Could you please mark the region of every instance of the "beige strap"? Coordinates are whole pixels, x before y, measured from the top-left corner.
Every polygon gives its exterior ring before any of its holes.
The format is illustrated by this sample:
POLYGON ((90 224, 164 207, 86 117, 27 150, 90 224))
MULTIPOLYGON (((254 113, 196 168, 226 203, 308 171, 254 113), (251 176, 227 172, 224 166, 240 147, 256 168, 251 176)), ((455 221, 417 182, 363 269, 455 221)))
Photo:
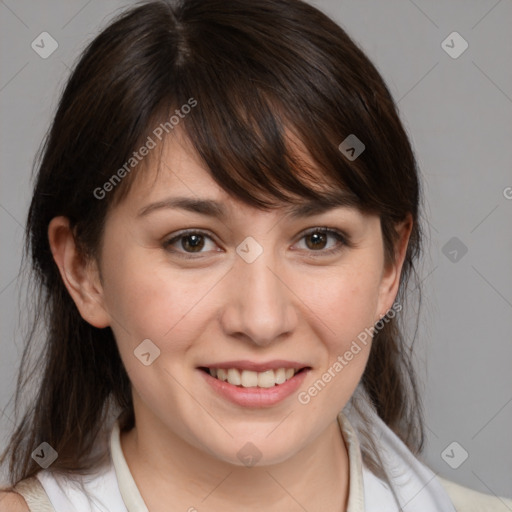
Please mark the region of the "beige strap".
POLYGON ((364 512, 365 509, 364 498, 363 466, 360 446, 356 432, 343 412, 338 413, 338 424, 340 428, 342 436, 347 446, 349 462, 349 493, 347 507, 347 512, 364 512))
POLYGON ((16 492, 24 498, 29 508, 30 512, 56 512, 50 501, 40 481, 35 477, 29 477, 19 482, 13 489, 16 492))
POLYGON ((142 497, 134 480, 122 451, 120 436, 120 427, 118 421, 116 421, 111 432, 110 447, 113 465, 118 483, 120 493, 128 512, 148 512, 148 509, 142 497))
POLYGON ((466 487, 462 486, 444 478, 437 477, 449 495, 455 507, 457 512, 508 512, 512 511, 512 500, 505 498, 490 495, 478 492, 466 487))

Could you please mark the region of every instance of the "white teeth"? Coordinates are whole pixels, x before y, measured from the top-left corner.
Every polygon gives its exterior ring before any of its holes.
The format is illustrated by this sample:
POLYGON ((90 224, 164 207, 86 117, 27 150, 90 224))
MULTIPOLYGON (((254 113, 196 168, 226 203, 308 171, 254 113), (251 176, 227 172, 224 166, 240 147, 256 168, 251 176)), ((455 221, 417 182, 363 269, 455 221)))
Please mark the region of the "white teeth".
POLYGON ((233 368, 228 370, 227 375, 227 380, 230 384, 235 385, 240 385, 242 384, 241 375, 238 369, 233 368))
POLYGON ((241 370, 234 368, 227 369, 219 368, 209 368, 209 374, 220 380, 236 386, 241 386, 245 388, 253 387, 270 388, 282 384, 294 376, 298 370, 291 368, 281 368, 274 370, 268 370, 261 372, 246 370, 241 370))
POLYGON ((273 370, 269 370, 264 372, 258 373, 258 387, 269 388, 275 386, 276 381, 274 372, 273 370))
POLYGON ((258 373, 254 371, 244 370, 241 373, 241 385, 246 388, 249 387, 254 387, 258 385, 258 373))
POLYGON ((285 382, 286 380, 286 372, 284 368, 280 368, 280 369, 275 370, 275 380, 276 384, 281 384, 285 382))

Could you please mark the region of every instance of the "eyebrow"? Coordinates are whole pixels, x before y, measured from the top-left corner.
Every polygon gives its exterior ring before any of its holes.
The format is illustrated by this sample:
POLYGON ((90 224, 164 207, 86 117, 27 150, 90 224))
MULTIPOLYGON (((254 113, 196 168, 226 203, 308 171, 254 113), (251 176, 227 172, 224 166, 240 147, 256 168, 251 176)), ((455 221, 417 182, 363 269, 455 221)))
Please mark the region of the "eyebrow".
MULTIPOLYGON (((227 212, 224 206, 221 202, 211 199, 200 199, 188 197, 171 197, 146 205, 139 210, 137 217, 143 217, 155 211, 163 209, 180 209, 202 215, 218 218, 227 218, 227 212)), ((349 195, 345 192, 338 192, 335 194, 331 194, 320 200, 311 200, 283 207, 284 212, 293 218, 302 218, 321 214, 331 209, 343 207, 354 207, 356 203, 353 196, 349 195)))

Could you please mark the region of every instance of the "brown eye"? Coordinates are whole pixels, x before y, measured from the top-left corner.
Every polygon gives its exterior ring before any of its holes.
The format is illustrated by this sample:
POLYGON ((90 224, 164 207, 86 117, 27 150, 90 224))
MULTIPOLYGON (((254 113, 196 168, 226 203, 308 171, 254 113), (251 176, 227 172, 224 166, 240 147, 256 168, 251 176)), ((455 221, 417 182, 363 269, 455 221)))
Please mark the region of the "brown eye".
POLYGON ((313 228, 302 235, 301 241, 305 240, 306 251, 310 253, 310 256, 318 257, 331 255, 340 251, 345 247, 350 247, 351 245, 348 236, 334 229, 328 228, 313 228))
POLYGON ((181 237, 181 246, 185 251, 190 252, 200 252, 205 244, 203 235, 193 234, 190 235, 186 235, 181 237))
POLYGON ((199 256, 206 255, 206 253, 216 250, 216 245, 211 236, 205 233, 198 231, 191 230, 182 232, 163 242, 163 248, 167 251, 182 257, 194 257, 194 253, 199 256))
POLYGON ((314 250, 323 249, 325 246, 328 238, 326 234, 322 232, 316 232, 311 233, 305 236, 305 238, 308 242, 305 243, 310 249, 314 250))

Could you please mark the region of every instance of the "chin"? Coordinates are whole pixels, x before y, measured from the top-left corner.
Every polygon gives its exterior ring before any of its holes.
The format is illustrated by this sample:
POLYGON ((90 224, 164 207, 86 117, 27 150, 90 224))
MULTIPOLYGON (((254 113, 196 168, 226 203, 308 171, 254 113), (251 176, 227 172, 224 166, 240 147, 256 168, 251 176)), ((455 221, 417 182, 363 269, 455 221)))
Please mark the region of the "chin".
POLYGON ((284 428, 280 435, 276 432, 269 435, 274 426, 258 435, 253 434, 249 435, 240 434, 228 439, 224 446, 210 447, 209 452, 221 460, 231 465, 242 467, 258 467, 275 465, 284 462, 297 453, 300 449, 302 445, 300 440, 293 440, 284 428))

